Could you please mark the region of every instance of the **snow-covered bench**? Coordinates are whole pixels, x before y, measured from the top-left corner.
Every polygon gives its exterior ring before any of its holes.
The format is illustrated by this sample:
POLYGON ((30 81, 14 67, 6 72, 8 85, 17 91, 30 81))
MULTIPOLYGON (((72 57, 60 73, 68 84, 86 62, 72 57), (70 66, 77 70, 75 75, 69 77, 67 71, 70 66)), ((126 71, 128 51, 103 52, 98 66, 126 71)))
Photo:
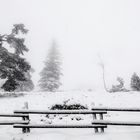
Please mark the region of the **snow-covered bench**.
MULTIPOLYGON (((41 110, 43 111, 39 110, 18 110, 14 111, 15 115, 16 113, 21 114, 57 114, 55 115, 60 114, 83 114, 88 115, 86 114, 91 114, 93 115, 93 119, 95 120, 97 119, 97 115, 99 115, 99 119, 102 120, 103 120, 103 115, 108 113, 106 112, 108 111, 101 110, 103 111, 89 110, 48 110, 50 111, 41 110)), ((30 132, 30 128, 94 128, 96 134, 98 132, 98 128, 100 128, 102 133, 103 131, 104 133, 104 128, 108 127, 105 125, 41 125, 29 124, 27 125, 14 125, 14 128, 23 128, 23 133, 25 133, 30 132)), ((29 121, 29 118, 28 119, 29 121)))
POLYGON ((12 127, 17 128, 22 128, 24 134, 25 133, 29 133, 30 132, 30 128, 94 128, 96 134, 98 132, 98 128, 102 129, 101 130, 101 134, 102 133, 104 132, 104 128, 107 128, 107 125, 42 125, 32 124, 24 125, 18 124, 20 125, 16 124, 12 127))

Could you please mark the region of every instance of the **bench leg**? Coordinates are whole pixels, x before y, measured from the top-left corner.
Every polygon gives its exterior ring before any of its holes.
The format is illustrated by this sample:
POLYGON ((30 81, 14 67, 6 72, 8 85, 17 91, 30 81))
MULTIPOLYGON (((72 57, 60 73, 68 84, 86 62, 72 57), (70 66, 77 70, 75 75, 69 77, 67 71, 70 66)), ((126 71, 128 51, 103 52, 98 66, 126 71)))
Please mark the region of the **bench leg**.
POLYGON ((100 127, 101 133, 104 133, 104 128, 102 127, 101 129, 100 127))
POLYGON ((24 128, 26 127, 22 128, 22 133, 30 133, 30 128, 24 128))
POLYGON ((95 133, 98 133, 98 128, 94 128, 95 133))
POLYGON ((100 120, 103 120, 103 114, 101 114, 103 113, 99 114, 100 120))
POLYGON ((96 120, 97 118, 96 114, 93 114, 93 119, 96 120))
POLYGON ((26 128, 22 128, 22 133, 26 133, 26 128))
POLYGON ((30 128, 26 128, 27 133, 30 133, 30 128))
POLYGON ((24 121, 28 120, 29 121, 30 120, 29 115, 26 117, 22 117, 23 122, 24 121))

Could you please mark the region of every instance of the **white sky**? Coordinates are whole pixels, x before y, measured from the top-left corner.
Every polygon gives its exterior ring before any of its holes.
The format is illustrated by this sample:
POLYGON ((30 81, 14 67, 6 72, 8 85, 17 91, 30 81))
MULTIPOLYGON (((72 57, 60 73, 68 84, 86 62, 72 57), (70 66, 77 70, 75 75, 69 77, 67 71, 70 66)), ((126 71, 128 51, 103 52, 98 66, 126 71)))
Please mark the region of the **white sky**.
POLYGON ((130 79, 129 79, 133 72, 140 74, 140 51, 140 1, 138 0, 0 0, 0 33, 2 34, 10 31, 12 24, 19 23, 24 23, 30 31, 27 37, 27 47, 31 50, 26 56, 30 62, 33 67, 36 71, 33 75, 33 79, 36 84, 39 79, 39 75, 38 74, 41 70, 43 66, 43 62, 47 54, 47 50, 51 43, 51 39, 56 39, 60 50, 63 57, 63 71, 64 75, 62 79, 64 89, 85 88, 89 88, 102 87, 101 70, 100 66, 98 65, 99 61, 98 57, 99 53, 105 64, 106 74, 106 78, 109 85, 114 82, 117 76, 122 76, 128 84, 130 79))

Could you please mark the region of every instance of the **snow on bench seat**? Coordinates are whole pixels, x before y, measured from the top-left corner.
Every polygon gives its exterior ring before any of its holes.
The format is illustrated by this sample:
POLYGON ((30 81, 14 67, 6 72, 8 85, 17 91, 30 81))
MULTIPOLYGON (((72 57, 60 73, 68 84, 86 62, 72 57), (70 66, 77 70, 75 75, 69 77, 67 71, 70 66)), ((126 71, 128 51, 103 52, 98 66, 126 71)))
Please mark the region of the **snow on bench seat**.
POLYGON ((40 125, 34 124, 22 125, 16 124, 12 127, 17 128, 107 128, 107 125, 40 125))
POLYGON ((118 125, 131 126, 140 126, 140 122, 132 122, 118 121, 107 121, 99 120, 101 121, 96 120, 91 123, 94 125, 118 125))
POLYGON ((0 125, 8 125, 21 124, 29 124, 29 121, 0 121, 0 125))
POLYGON ((0 114, 0 117, 28 117, 30 115, 26 114, 0 114))
POLYGON ((123 111, 128 112, 140 112, 140 108, 117 108, 103 107, 96 107, 91 109, 94 111, 94 110, 103 111, 122 111, 125 112, 123 111))
POLYGON ((32 114, 107 114, 107 111, 102 111, 104 110, 100 111, 96 111, 82 110, 53 110, 49 111, 41 110, 43 111, 39 110, 15 110, 14 113, 23 113, 23 114, 25 113, 29 114, 27 113, 32 114))
POLYGON ((30 132, 30 128, 94 128, 96 134, 97 133, 99 132, 98 130, 99 127, 101 131, 100 131, 102 134, 104 132, 104 128, 107 128, 107 125, 39 125, 35 124, 21 125, 22 124, 18 125, 20 124, 16 124, 12 126, 15 128, 22 128, 22 132, 25 133, 29 133, 30 132))

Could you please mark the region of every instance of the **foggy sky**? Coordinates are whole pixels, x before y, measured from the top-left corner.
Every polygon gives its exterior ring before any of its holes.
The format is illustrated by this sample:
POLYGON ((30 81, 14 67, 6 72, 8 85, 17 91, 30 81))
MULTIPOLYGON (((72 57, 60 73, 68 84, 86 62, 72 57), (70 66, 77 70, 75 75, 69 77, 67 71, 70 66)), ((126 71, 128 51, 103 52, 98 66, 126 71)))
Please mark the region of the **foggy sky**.
POLYGON ((63 84, 62 89, 95 88, 102 87, 102 72, 98 62, 100 62, 98 56, 100 55, 105 65, 105 69, 108 86, 115 82, 116 76, 122 76, 125 80, 127 84, 129 84, 131 75, 135 72, 140 73, 140 25, 140 0, 0 0, 0 15, 1 19, 0 24, 0 32, 1 34, 9 32, 13 24, 18 23, 24 23, 26 27, 30 30, 27 36, 26 41, 27 46, 30 50, 26 56, 35 70, 32 78, 36 85, 39 78, 39 73, 43 66, 43 62, 47 54, 47 50, 51 44, 52 39, 55 39, 59 47, 63 60, 63 75, 62 82, 63 84))

